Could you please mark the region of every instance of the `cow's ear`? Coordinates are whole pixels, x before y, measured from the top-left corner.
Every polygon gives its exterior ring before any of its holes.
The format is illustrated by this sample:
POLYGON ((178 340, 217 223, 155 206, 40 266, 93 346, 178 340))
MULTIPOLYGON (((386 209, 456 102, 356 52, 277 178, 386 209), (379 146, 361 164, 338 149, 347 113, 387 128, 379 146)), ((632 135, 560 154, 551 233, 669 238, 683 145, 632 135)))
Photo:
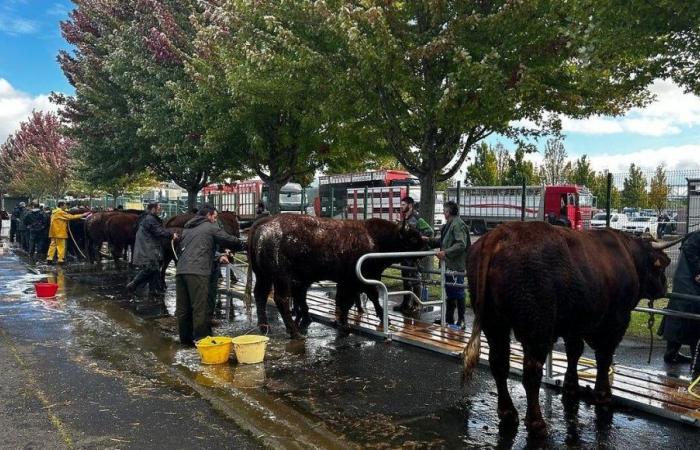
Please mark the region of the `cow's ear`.
POLYGON ((656 259, 654 263, 655 268, 656 267, 660 267, 658 268, 662 267, 662 262, 658 259, 656 259))

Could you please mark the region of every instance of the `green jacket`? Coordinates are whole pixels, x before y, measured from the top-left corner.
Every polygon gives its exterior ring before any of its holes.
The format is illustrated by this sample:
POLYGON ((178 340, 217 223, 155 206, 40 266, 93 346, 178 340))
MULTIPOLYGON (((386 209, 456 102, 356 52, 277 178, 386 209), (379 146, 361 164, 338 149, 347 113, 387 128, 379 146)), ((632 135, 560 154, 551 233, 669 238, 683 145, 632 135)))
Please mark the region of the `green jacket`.
POLYGON ((440 247, 446 253, 446 269, 454 271, 466 271, 466 259, 467 251, 471 244, 468 226, 458 217, 454 217, 451 222, 446 223, 441 229, 440 238, 430 239, 429 244, 432 248, 440 247))

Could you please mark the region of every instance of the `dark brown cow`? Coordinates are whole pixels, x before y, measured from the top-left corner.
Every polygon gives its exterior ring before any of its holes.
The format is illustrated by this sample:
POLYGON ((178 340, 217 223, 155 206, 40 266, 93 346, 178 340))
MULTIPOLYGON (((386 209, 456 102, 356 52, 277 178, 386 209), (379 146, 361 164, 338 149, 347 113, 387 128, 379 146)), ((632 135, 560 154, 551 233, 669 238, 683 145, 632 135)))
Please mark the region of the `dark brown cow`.
POLYGON ((85 226, 86 242, 85 241, 86 255, 90 262, 95 262, 100 260, 100 251, 103 242, 107 241, 106 221, 110 217, 121 214, 129 214, 139 216, 143 211, 131 209, 120 211, 110 211, 98 212, 88 217, 85 222, 85 226))
MULTIPOLYGON (((240 231, 238 217, 234 212, 225 211, 218 213, 218 218, 219 222, 226 232, 240 238, 240 231)), ((164 223, 164 227, 182 236, 184 225, 196 215, 194 213, 184 213, 170 218, 164 223)), ((170 262, 175 260, 175 255, 173 252, 174 245, 169 241, 163 243, 163 254, 164 258, 161 270, 161 280, 164 285, 166 272, 170 262)))
MULTIPOLYGON (((336 306, 340 315, 339 320, 340 326, 346 326, 349 310, 359 297, 361 292, 368 294, 378 315, 383 316, 383 309, 379 303, 376 289, 360 282, 355 274, 355 265, 362 255, 373 252, 417 251, 426 247, 418 231, 381 219, 370 219, 366 221, 338 220, 286 214, 258 220, 250 230, 248 247, 249 262, 256 277, 254 292, 259 326, 269 327, 266 312, 267 298, 273 286, 275 303, 292 338, 300 338, 299 325, 303 328, 310 323, 306 301, 307 290, 314 281, 329 280, 337 282, 336 306), (301 313, 295 323, 292 319, 289 306, 290 296, 301 313)), ((379 279, 383 271, 394 262, 388 259, 375 259, 367 262, 363 267, 363 272, 367 278, 379 279)))
POLYGON ((665 269, 671 261, 661 249, 667 247, 612 230, 576 231, 539 222, 503 224, 481 238, 469 251, 467 269, 470 295, 475 314, 473 333, 464 352, 465 375, 469 375, 478 361, 481 329, 485 333, 489 346, 489 364, 498 389, 498 415, 504 425, 517 424, 517 414, 508 391, 507 382, 509 367, 511 329, 524 350, 523 383, 527 398, 526 427, 535 435, 547 433, 538 399, 543 364, 555 341, 562 336, 565 342, 568 363, 563 392, 569 397, 578 391, 577 364, 583 350, 584 340, 595 351, 597 370, 594 397, 599 404, 611 401, 611 391, 608 375, 614 353, 628 326, 632 310, 641 298, 656 299, 666 293, 665 269))
MULTIPOLYGON (((111 250, 114 261, 118 265, 123 253, 129 248, 133 250, 139 218, 138 215, 126 213, 118 213, 107 217, 104 222, 105 239, 108 243, 111 250)), ((126 254, 123 256, 126 258, 126 254)))

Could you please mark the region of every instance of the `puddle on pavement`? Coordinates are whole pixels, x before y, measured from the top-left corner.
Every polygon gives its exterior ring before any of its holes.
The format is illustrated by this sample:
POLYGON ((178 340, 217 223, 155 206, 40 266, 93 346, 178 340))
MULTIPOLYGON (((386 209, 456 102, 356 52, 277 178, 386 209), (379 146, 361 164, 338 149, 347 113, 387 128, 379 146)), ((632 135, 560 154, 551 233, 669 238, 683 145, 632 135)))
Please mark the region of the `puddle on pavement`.
MULTIPOLYGON (((104 272, 98 267, 70 266, 64 269, 52 269, 50 276, 61 286, 56 299, 44 300, 33 298, 33 282, 47 279, 46 275, 25 274, 9 282, 2 291, 3 302, 26 302, 25 314, 35 314, 37 320, 50 320, 53 314, 72 315, 73 345, 80 349, 87 365, 92 359, 107 361, 122 372, 136 374, 164 384, 173 383, 167 372, 154 363, 178 368, 194 382, 209 389, 222 402, 247 402, 247 412, 260 420, 287 419, 294 413, 306 419, 308 423, 322 423, 335 434, 363 448, 454 448, 571 446, 576 447, 629 448, 643 442, 663 444, 672 434, 681 448, 692 447, 694 429, 624 410, 609 414, 583 402, 565 409, 558 392, 542 388, 541 401, 551 435, 544 441, 529 441, 522 423, 515 434, 499 433, 494 384, 487 370, 479 370, 468 384, 461 386, 461 367, 458 361, 425 351, 354 335, 339 337, 335 329, 314 322, 305 341, 289 340, 273 306, 267 314, 275 319, 264 364, 240 365, 233 361, 220 365, 202 365, 194 348, 183 348, 177 343, 175 321, 170 317, 174 311, 174 294, 171 288, 163 301, 149 301, 141 296, 132 302, 121 293, 128 274, 109 267, 104 272)), ((223 325, 215 329, 215 334, 235 336, 254 328, 256 315, 239 300, 233 300, 233 314, 228 321, 226 311, 219 315, 223 325)), ((514 402, 522 418, 525 413, 525 395, 518 378, 512 378, 510 386, 514 402)), ((223 306, 228 307, 230 299, 223 297, 223 306)))

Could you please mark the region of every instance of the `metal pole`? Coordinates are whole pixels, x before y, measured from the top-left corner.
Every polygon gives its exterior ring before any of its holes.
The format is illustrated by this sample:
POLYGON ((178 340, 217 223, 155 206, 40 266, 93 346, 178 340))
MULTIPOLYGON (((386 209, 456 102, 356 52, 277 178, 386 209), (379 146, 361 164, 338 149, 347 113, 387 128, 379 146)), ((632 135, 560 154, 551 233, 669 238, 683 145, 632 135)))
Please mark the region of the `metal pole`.
POLYGON ((367 220, 368 214, 367 208, 368 206, 368 198, 367 200, 368 192, 368 188, 366 185, 364 188, 364 199, 363 218, 365 220, 367 220))
POLYGON ((330 187, 330 218, 333 218, 334 216, 334 190, 332 185, 328 187, 330 187))
POLYGON ((526 204, 526 181, 527 181, 524 173, 523 172, 522 181, 522 185, 521 206, 521 221, 525 222, 526 204))
POLYGON ((456 193, 457 191, 456 198, 456 202, 458 206, 459 209, 460 205, 460 195, 461 185, 461 181, 457 181, 457 188, 456 193))
POLYGON ((611 204, 612 182, 612 174, 608 172, 607 176, 606 197, 606 228, 610 228, 611 212, 611 204))
POLYGON ((690 195, 691 189, 691 183, 689 178, 685 178, 687 179, 687 195, 686 216, 686 235, 691 233, 690 232, 690 213, 691 193, 690 195))
POLYGON ((446 299, 445 286, 445 282, 446 262, 443 258, 440 263, 441 281, 440 279, 441 287, 441 326, 445 328, 446 318, 446 299))

